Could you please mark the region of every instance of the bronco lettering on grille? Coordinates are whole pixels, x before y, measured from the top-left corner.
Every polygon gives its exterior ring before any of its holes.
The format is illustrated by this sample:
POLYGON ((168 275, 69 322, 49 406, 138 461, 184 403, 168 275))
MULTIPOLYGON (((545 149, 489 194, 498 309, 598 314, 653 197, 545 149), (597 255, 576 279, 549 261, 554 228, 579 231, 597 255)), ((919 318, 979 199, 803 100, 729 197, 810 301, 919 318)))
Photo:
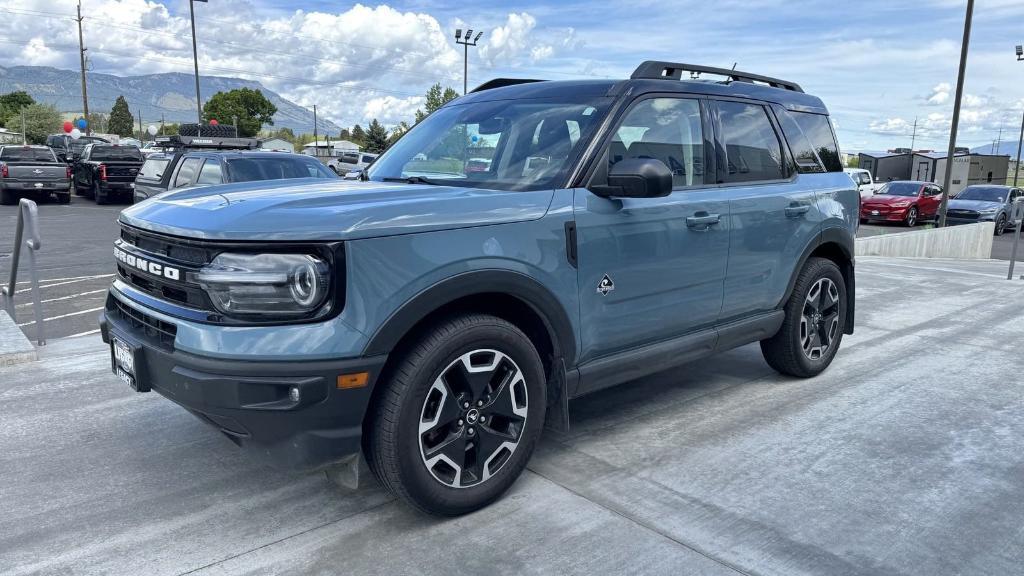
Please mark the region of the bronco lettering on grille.
POLYGON ((166 278, 172 280, 180 280, 180 270, 176 268, 162 265, 128 253, 114 246, 114 254, 116 259, 127 266, 150 274, 166 278))

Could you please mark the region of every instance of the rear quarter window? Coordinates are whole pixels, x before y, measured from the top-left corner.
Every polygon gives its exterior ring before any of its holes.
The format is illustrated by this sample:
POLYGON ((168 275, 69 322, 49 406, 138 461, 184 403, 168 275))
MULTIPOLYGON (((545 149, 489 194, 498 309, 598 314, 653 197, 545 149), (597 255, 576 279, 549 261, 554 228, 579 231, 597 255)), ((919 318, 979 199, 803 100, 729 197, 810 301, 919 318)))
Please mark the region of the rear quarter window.
POLYGON ((828 116, 819 114, 800 112, 789 112, 789 113, 819 157, 825 170, 829 172, 842 172, 842 165, 838 147, 828 116))

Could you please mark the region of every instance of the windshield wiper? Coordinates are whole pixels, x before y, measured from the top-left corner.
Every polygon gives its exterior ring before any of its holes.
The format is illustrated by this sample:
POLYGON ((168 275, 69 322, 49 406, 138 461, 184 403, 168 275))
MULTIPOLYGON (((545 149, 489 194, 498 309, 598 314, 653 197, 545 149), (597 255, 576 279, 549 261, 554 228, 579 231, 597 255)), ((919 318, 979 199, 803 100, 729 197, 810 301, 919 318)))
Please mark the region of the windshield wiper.
POLYGON ((411 176, 407 177, 386 177, 382 178, 382 181, 387 182, 402 182, 412 184, 441 185, 439 183, 421 176, 411 176))

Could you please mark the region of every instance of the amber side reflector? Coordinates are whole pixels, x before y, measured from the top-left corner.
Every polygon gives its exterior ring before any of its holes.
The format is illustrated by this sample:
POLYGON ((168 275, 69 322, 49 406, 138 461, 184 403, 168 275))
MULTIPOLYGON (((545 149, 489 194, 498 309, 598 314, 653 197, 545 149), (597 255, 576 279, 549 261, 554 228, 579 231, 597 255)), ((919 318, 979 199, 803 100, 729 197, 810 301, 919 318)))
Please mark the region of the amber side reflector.
POLYGON ((337 389, 348 389, 365 387, 367 385, 369 373, 367 372, 362 372, 358 373, 339 375, 337 378, 337 389))

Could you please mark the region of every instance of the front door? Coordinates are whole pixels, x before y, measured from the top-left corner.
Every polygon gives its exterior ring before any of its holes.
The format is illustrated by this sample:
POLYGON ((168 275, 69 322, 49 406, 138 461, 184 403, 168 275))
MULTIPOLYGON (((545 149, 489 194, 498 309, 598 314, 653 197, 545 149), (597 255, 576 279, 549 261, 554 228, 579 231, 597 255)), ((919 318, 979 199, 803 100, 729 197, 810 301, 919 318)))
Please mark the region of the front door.
POLYGON ((604 163, 592 183, 599 184, 606 178, 606 167, 627 158, 653 158, 663 161, 673 172, 674 192, 662 198, 604 198, 581 188, 575 192, 574 209, 577 231, 582 352, 579 360, 583 362, 637 346, 666 339, 714 325, 721 308, 728 247, 729 204, 719 189, 705 187, 709 130, 700 100, 674 97, 651 97, 635 101, 616 128, 603 153, 604 163))

